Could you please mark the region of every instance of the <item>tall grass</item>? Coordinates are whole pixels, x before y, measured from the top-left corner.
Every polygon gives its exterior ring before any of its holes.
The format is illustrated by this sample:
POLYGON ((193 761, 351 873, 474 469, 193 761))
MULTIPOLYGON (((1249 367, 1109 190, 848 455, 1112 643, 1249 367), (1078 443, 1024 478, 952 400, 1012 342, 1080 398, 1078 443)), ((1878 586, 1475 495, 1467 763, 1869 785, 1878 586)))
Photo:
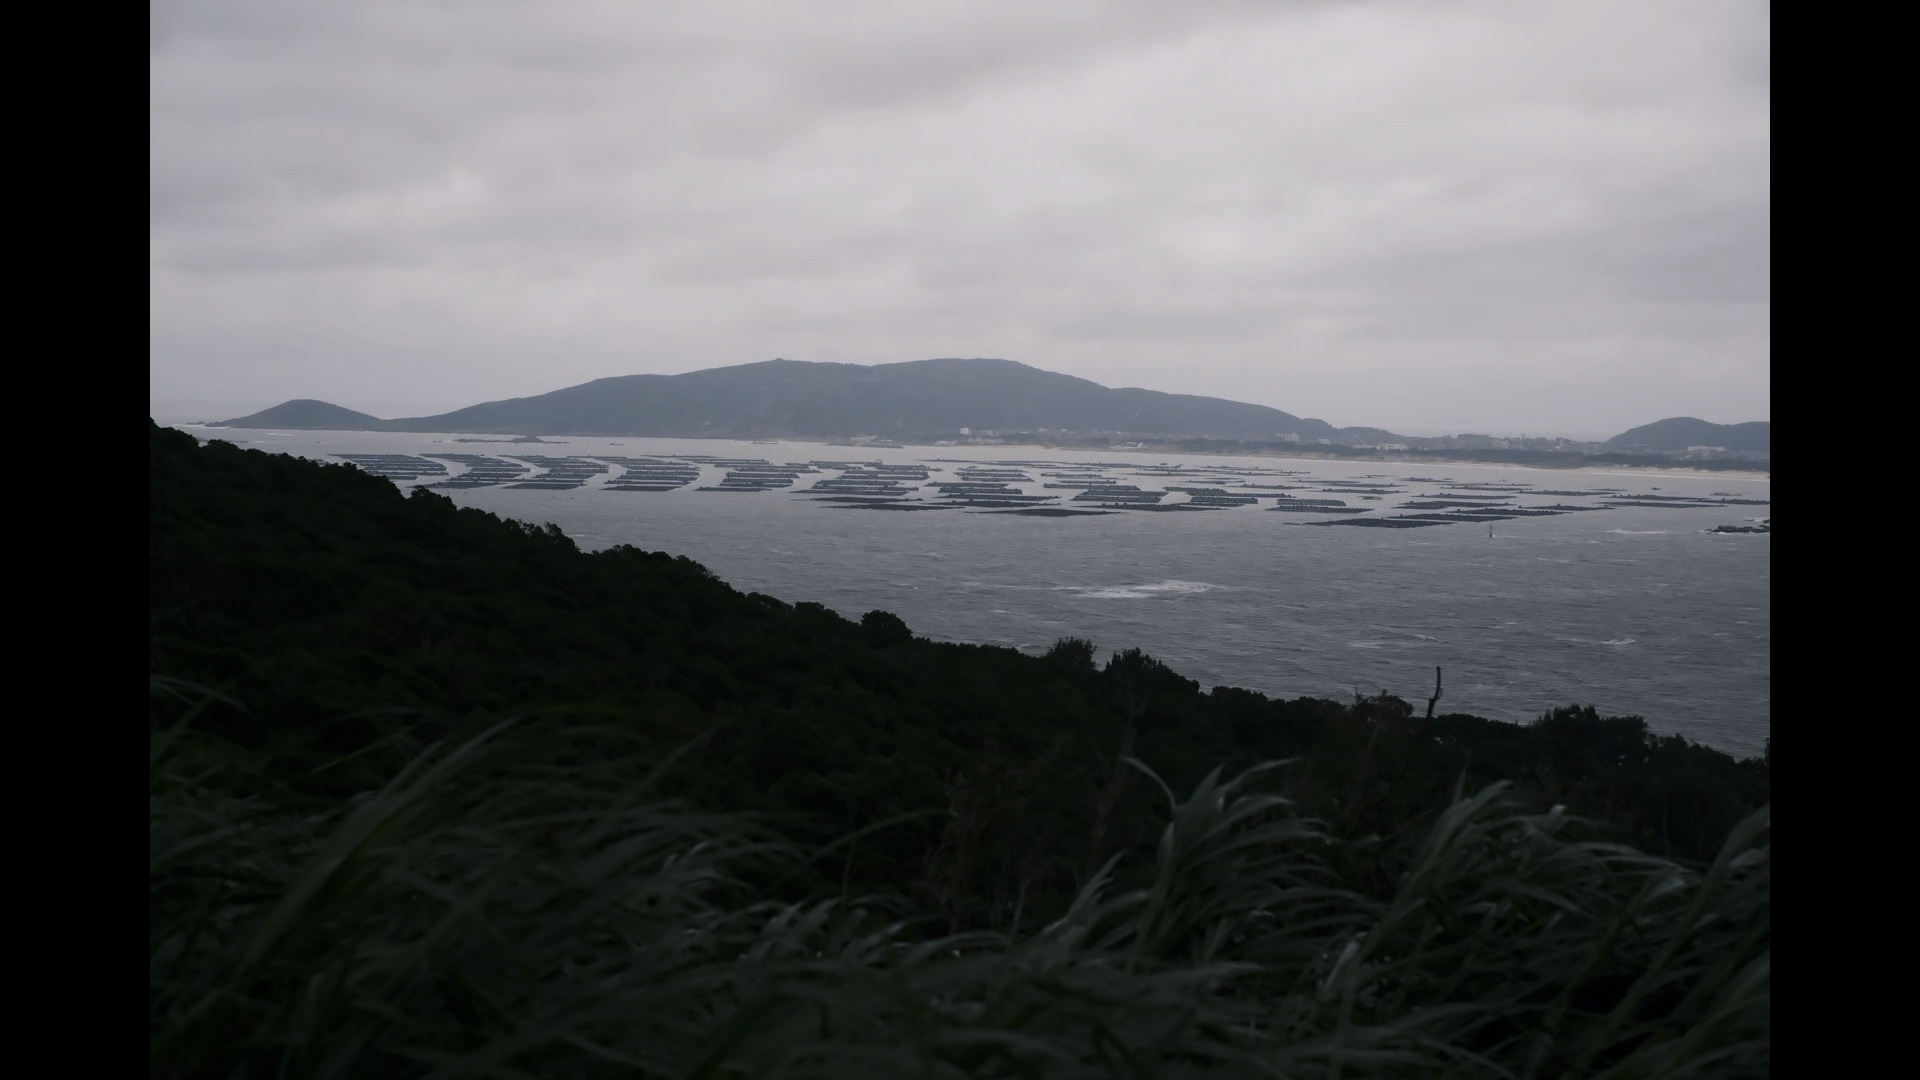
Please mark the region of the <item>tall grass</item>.
POLYGON ((150 802, 150 1056, 153 1076, 795 1077, 1594 1076, 1764 1075, 1769 1065, 1769 814, 1747 819, 1710 866, 1692 867, 1591 840, 1563 813, 1521 813, 1498 785, 1453 799, 1386 897, 1363 895, 1340 880, 1338 843, 1279 799, 1215 772, 1183 798, 1167 790, 1167 821, 1147 888, 1116 890, 1109 862, 1060 921, 1018 937, 936 934, 897 899, 775 902, 779 880, 807 856, 753 820, 689 812, 654 798, 653 779, 673 765, 611 752, 615 732, 566 732, 603 750, 563 766, 553 762, 558 733, 503 726, 426 751, 382 787, 340 806, 313 808, 274 787, 257 757, 182 729, 153 736, 150 802))

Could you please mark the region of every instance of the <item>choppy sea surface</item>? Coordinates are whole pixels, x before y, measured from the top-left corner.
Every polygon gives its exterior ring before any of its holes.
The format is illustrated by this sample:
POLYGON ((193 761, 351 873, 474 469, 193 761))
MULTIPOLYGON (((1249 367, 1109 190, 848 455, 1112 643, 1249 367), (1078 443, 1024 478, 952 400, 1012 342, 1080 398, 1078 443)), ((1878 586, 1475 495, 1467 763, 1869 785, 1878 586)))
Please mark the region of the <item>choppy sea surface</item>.
POLYGON ((196 435, 338 463, 350 455, 404 487, 431 484, 460 504, 561 528, 586 550, 624 544, 689 556, 738 589, 824 604, 852 618, 884 608, 930 639, 1011 646, 1035 654, 1065 636, 1090 639, 1105 653, 1136 646, 1204 686, 1236 685, 1283 698, 1389 692, 1423 705, 1443 668, 1441 709, 1523 723, 1558 705, 1591 704, 1605 714, 1645 716, 1654 732, 1679 734, 1740 756, 1759 753, 1770 724, 1769 534, 1709 532, 1771 518, 1765 476, 1203 456, 1174 459, 1144 450, 1086 452, 1025 447, 851 447, 818 443, 563 437, 534 445, 433 434, 250 431, 178 425, 196 435), (1414 527, 1359 527, 1359 518, 1442 519, 1414 527), (410 459, 444 470, 407 477, 410 459), (1217 508, 1170 510, 1183 501, 1217 508))

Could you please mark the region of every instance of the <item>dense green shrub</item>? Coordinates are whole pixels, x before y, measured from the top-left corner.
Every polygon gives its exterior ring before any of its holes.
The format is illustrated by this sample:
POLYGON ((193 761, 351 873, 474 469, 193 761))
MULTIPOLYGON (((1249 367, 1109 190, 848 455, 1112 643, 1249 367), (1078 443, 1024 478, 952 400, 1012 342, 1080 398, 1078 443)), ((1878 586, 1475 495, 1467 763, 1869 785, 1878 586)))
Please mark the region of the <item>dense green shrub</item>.
POLYGON ((603 754, 562 769, 536 763, 553 741, 606 741, 607 731, 501 728, 422 754, 378 790, 320 811, 263 790, 264 764, 243 750, 180 727, 153 737, 150 818, 150 1070, 153 1076, 1189 1076, 1539 1076, 1764 1075, 1769 1061, 1769 843, 1765 811, 1743 821, 1704 871, 1581 837, 1581 824, 1562 813, 1522 813, 1497 784, 1445 807, 1383 897, 1351 889, 1336 870, 1341 842, 1279 798, 1211 773, 1181 800, 1133 764, 1164 797, 1156 849, 1138 889, 1116 888, 1112 861, 1081 888, 1062 918, 994 933, 929 934, 896 899, 769 902, 752 884, 800 869, 803 851, 743 817, 698 814, 658 799, 661 763, 603 754))

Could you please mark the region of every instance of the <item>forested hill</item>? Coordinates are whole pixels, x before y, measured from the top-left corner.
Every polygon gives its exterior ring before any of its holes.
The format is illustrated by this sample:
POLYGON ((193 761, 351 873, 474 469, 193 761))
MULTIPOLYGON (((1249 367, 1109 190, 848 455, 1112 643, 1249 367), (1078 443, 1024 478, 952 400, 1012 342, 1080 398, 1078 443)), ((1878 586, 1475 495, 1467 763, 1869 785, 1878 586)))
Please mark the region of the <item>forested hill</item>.
POLYGON ((1770 1060, 1770 770, 1584 707, 1556 708, 1524 727, 1417 707, 1396 698, 1285 701, 1199 685, 1132 649, 1108 656, 1069 638, 1044 655, 926 641, 883 611, 850 621, 822 607, 733 590, 686 557, 621 548, 583 553, 556 528, 506 521, 354 470, 211 442, 152 425, 150 458, 150 1076, 997 1076, 1766 1076, 1770 1060))
POLYGON ((996 359, 938 359, 875 366, 778 360, 670 375, 633 375, 602 379, 536 396, 480 404, 434 416, 379 421, 341 408, 336 416, 289 408, 293 402, 215 426, 533 434, 740 438, 875 436, 930 439, 956 436, 962 431, 1065 431, 1122 435, 1252 438, 1292 435, 1315 438, 1334 435, 1333 426, 1267 407, 1222 399, 1138 389, 1112 389, 1087 380, 996 359))
POLYGON ((1631 429, 1607 440, 1606 445, 1614 449, 1665 452, 1676 452, 1699 446, 1710 446, 1730 451, 1765 454, 1770 453, 1770 421, 1757 421, 1734 424, 1718 424, 1691 417, 1673 417, 1631 429))
POLYGON ((267 428, 286 430, 377 430, 387 422, 377 417, 314 399, 294 399, 246 417, 228 421, 216 426, 267 428))

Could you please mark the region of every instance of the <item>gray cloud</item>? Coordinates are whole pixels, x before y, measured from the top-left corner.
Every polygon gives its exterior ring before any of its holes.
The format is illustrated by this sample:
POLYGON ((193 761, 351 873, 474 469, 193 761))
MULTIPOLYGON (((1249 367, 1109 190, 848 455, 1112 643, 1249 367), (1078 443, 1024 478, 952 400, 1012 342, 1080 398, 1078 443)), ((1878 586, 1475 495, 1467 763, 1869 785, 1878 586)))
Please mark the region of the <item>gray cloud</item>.
POLYGON ((1432 3, 754 2, 642 5, 607 3, 156 4, 151 42, 151 392, 155 401, 271 402, 309 395, 384 414, 441 410, 617 373, 683 370, 776 357, 880 362, 950 355, 1002 356, 1107 382, 1237 397, 1348 425, 1601 434, 1680 412, 1731 422, 1768 415, 1768 13, 1737 2, 1432 3))

